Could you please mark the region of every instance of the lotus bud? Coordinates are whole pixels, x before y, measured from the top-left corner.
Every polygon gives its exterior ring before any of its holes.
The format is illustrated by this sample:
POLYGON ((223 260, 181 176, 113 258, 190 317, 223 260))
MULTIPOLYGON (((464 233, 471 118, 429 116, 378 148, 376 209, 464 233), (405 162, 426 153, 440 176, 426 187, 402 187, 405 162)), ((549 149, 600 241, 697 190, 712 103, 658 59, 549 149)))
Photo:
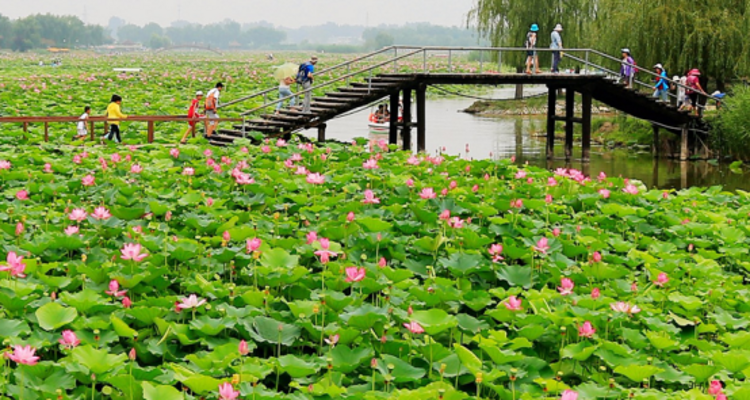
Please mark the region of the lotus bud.
POLYGON ((478 372, 475 380, 477 384, 481 384, 483 380, 483 374, 482 372, 478 372))
POLYGON ((361 260, 363 261, 367 260, 367 256, 366 254, 362 254, 360 257, 361 260))
POLYGON ((378 364, 378 362, 376 358, 373 358, 372 357, 370 365, 372 369, 377 368, 378 364))
POLYGON ((448 366, 444 363, 443 362, 440 366, 440 371, 439 369, 440 374, 443 374, 445 371, 447 367, 448 366))
POLYGON ((601 372, 606 372, 606 370, 607 370, 605 366, 600 366, 600 368, 599 368, 601 372))
MULTIPOLYGON (((86 254, 82 254, 81 258, 83 263, 86 263, 87 259, 87 255, 86 254)), ((83 279, 85 279, 85 275, 82 275, 83 279)))
POLYGON ((391 370, 395 369, 395 365, 391 363, 389 363, 388 365, 387 363, 387 367, 390 371, 391 370))
POLYGON ((240 382, 240 375, 238 374, 234 374, 231 381, 232 385, 238 385, 240 382))

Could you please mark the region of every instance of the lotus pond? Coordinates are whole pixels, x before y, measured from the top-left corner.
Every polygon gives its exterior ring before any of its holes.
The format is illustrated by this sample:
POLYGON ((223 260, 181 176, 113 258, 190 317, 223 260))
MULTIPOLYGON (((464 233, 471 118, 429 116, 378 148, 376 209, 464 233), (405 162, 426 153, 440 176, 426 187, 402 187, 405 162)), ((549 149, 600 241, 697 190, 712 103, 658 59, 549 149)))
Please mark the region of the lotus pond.
POLYGON ((0 150, 0 180, 5 201, 0 208, 4 262, 0 263, 0 330, 5 358, 0 378, 0 393, 11 399, 339 399, 696 399, 750 399, 750 346, 748 293, 748 194, 696 189, 675 192, 647 189, 637 182, 603 176, 584 177, 579 171, 517 167, 508 160, 467 161, 444 156, 414 156, 380 144, 322 147, 284 141, 225 149, 198 147, 17 147, 0 150))

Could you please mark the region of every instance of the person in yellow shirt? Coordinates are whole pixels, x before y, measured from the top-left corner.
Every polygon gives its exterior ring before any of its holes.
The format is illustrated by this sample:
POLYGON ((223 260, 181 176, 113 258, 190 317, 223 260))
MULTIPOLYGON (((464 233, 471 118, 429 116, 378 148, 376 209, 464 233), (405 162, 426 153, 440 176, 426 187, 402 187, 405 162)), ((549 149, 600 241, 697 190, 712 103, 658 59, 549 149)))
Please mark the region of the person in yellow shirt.
MULTIPOLYGON (((107 108, 106 113, 107 117, 111 118, 115 118, 124 119, 128 117, 121 112, 121 106, 122 100, 121 96, 117 95, 113 95, 110 103, 107 108)), ((117 144, 121 142, 120 127, 120 121, 109 121, 110 127, 110 132, 104 137, 110 140, 116 140, 117 144)))

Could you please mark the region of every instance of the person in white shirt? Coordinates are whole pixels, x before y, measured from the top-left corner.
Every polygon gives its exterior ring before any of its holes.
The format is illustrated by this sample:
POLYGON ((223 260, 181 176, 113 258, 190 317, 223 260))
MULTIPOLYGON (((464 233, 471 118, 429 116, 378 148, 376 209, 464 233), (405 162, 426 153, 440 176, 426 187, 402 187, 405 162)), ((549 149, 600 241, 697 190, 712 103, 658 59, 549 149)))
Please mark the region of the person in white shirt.
POLYGON ((210 137, 218 127, 218 121, 215 121, 220 117, 217 113, 219 102, 220 94, 224 87, 224 86, 220 81, 216 86, 207 93, 205 105, 206 116, 207 120, 206 125, 206 138, 210 137))
POLYGON ((92 107, 86 106, 83 114, 79 117, 79 121, 77 124, 77 134, 76 139, 80 139, 85 138, 88 134, 87 124, 91 108, 92 107))

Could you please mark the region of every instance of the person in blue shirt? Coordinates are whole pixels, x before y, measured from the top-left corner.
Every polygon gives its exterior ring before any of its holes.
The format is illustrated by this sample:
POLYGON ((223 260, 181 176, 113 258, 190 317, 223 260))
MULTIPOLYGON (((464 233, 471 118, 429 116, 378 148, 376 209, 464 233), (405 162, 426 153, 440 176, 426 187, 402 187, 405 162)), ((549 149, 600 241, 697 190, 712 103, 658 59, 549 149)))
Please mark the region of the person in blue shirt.
POLYGON ((656 80, 655 91, 653 95, 654 98, 659 98, 661 101, 666 102, 668 101, 669 86, 668 82, 669 78, 664 68, 661 64, 657 64, 654 66, 656 73, 660 76, 654 80, 656 80))
MULTIPOLYGON (((302 84, 303 90, 307 90, 311 88, 313 84, 314 80, 314 67, 317 63, 319 59, 315 56, 311 56, 311 60, 302 65, 300 69, 301 77, 298 77, 298 83, 302 84)), ((306 92, 305 96, 302 113, 311 113, 311 104, 312 92, 306 92)))
POLYGON ((561 24, 557 24, 551 34, 551 42, 550 49, 552 49, 553 60, 552 67, 552 73, 559 73, 559 66, 561 59, 564 54, 562 51, 563 49, 563 44, 561 34, 563 28, 561 24))

